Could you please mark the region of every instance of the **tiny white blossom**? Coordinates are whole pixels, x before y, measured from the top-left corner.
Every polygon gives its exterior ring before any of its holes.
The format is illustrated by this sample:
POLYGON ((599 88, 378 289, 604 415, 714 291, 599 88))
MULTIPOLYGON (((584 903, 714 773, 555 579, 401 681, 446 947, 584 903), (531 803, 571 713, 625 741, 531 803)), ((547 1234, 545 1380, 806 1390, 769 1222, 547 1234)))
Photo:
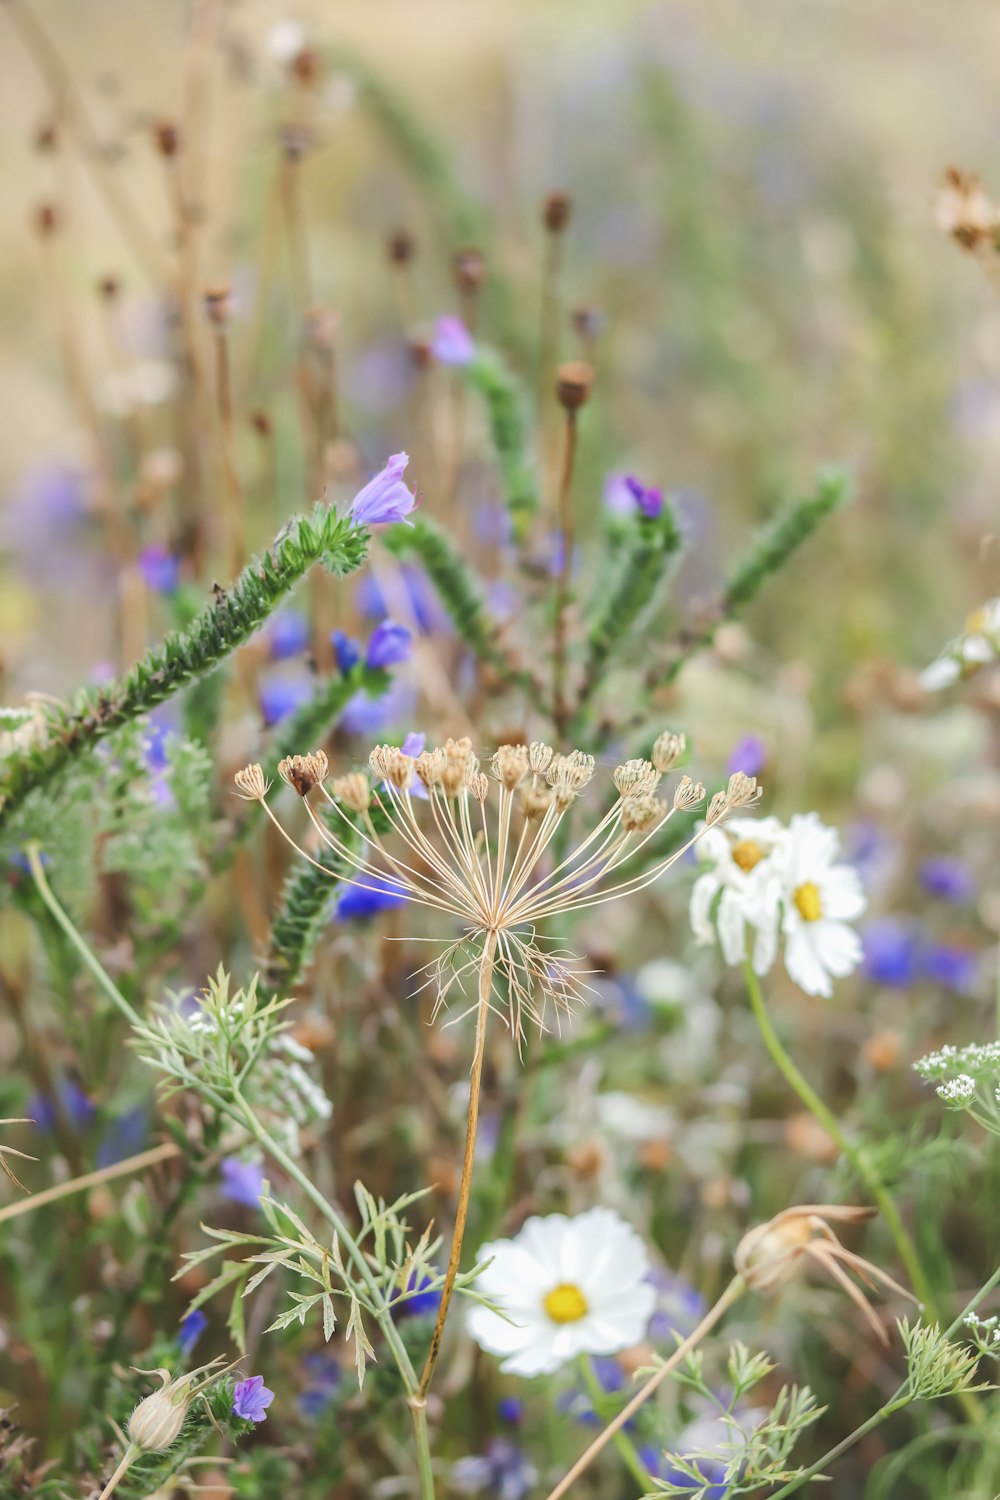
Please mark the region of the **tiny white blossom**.
POLYGON ((928 691, 937 691, 947 687, 986 664, 1000 657, 1000 598, 993 598, 970 616, 962 633, 948 643, 939 657, 927 667, 921 675, 921 685, 928 691))
POLYGON ((696 940, 701 944, 713 943, 717 935, 726 963, 739 964, 745 958, 748 927, 754 932, 753 965, 756 974, 766 974, 775 960, 778 928, 778 887, 773 857, 785 838, 785 830, 777 817, 758 819, 733 819, 724 827, 709 828, 698 847, 700 863, 708 867, 693 885, 689 915, 696 940))
POLYGON ((967 1074, 959 1074, 954 1078, 947 1081, 938 1086, 936 1093, 943 1103, 950 1107, 961 1109, 966 1108, 976 1100, 977 1086, 975 1080, 967 1074))
POLYGON ((492 1261, 476 1280, 475 1289, 500 1311, 476 1305, 468 1316, 467 1325, 472 1338, 484 1349, 503 1358, 502 1371, 527 1377, 554 1371, 580 1354, 610 1354, 641 1342, 656 1304, 656 1292, 648 1277, 650 1265, 642 1239, 614 1211, 600 1206, 572 1218, 559 1214, 529 1218, 515 1238, 484 1244, 476 1259, 492 1261))

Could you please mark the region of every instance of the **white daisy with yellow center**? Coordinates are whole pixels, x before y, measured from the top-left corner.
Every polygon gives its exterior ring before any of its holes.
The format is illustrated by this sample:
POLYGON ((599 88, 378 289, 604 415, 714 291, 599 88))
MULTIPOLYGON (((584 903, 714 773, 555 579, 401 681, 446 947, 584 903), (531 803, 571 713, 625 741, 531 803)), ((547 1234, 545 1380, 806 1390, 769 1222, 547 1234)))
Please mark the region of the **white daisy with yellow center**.
POLYGON ((699 846, 699 863, 705 867, 691 891, 690 918, 696 940, 703 945, 719 941, 726 963, 739 964, 746 957, 748 926, 754 931, 753 964, 756 973, 765 974, 774 962, 777 947, 779 890, 773 857, 787 833, 779 819, 772 817, 759 819, 733 818, 725 828, 707 829, 699 846))
POLYGON ((859 936, 849 924, 862 915, 867 904, 857 871, 851 866, 836 862, 839 849, 839 835, 835 829, 825 826, 815 812, 793 816, 777 858, 782 890, 782 926, 785 939, 784 962, 790 976, 804 992, 829 998, 832 992, 831 977, 842 977, 855 970, 864 952, 859 936))
POLYGON ((552 1372, 580 1354, 610 1354, 642 1342, 657 1296, 648 1278, 650 1265, 641 1237, 612 1210, 598 1207, 571 1218, 561 1214, 529 1218, 516 1237, 484 1244, 476 1259, 491 1262, 475 1281, 475 1291, 493 1305, 474 1307, 467 1317, 468 1332, 482 1348, 502 1358, 501 1370, 526 1377, 552 1372))

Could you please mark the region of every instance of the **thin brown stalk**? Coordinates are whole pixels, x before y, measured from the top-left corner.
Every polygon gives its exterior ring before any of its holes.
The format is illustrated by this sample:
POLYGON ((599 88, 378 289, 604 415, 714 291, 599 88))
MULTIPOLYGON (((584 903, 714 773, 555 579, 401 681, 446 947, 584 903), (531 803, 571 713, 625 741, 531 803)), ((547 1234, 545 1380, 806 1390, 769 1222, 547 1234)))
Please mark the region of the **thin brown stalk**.
POLYGON ((10 1204, 0 1209, 0 1223, 19 1217, 47 1204, 100 1185, 116 1178, 138 1172, 180 1155, 180 1147, 172 1142, 168 1142, 109 1166, 77 1177, 10 1204))
POLYGON ((416 1394, 419 1401, 424 1399, 431 1384, 438 1359, 455 1282, 459 1268, 471 1192, 487 1027, 492 992, 497 933, 491 929, 487 934, 479 965, 479 990, 475 1046, 471 1074, 466 1137, 454 1232, 446 1276, 430 1348, 416 1394))
POLYGON ((720 1320, 726 1311, 736 1302, 746 1289, 742 1277, 736 1276, 694 1330, 677 1348, 667 1361, 660 1366, 622 1410, 594 1440, 563 1478, 547 1496, 545 1500, 560 1500, 600 1453, 622 1430, 641 1407, 705 1336, 720 1320))
POLYGON ((236 445, 229 349, 228 329, 224 322, 214 326, 216 393, 222 466, 228 503, 227 558, 230 577, 236 578, 246 562, 245 521, 245 497, 236 462, 236 445))
POLYGON ((574 521, 572 501, 572 484, 577 442, 577 415, 575 410, 567 409, 563 457, 558 500, 559 536, 561 551, 556 586, 553 650, 553 691, 552 714, 554 726, 560 738, 565 735, 569 717, 566 690, 567 615, 574 544, 574 521))

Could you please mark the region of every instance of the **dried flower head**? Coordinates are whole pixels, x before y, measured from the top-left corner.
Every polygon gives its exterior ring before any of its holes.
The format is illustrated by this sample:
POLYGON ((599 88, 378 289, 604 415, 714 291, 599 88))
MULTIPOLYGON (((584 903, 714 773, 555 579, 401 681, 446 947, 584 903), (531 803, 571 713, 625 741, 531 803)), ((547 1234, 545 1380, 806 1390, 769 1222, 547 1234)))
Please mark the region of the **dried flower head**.
POLYGON ((769 1221, 748 1231, 738 1245, 734 1258, 737 1270, 751 1289, 765 1293, 777 1290, 808 1260, 822 1269, 840 1285, 862 1311, 870 1326, 881 1341, 888 1342, 888 1336, 860 1290, 843 1269, 846 1265, 871 1291, 881 1284, 907 1298, 912 1295, 880 1269, 844 1247, 837 1238, 827 1220, 856 1223, 873 1217, 876 1211, 870 1208, 823 1205, 802 1205, 785 1210, 769 1221))
POLYGON ((936 217, 938 225, 964 249, 976 250, 985 242, 994 241, 1000 229, 1000 211, 986 192, 977 176, 952 166, 946 172, 944 181, 937 200, 936 217))
MULTIPOLYGON (((518 1042, 523 1037, 525 1015, 541 1026, 546 1001, 552 999, 558 1014, 582 996, 583 987, 571 956, 543 948, 536 934, 539 923, 645 889, 701 835, 622 879, 611 878, 666 826, 677 809, 689 808, 704 796, 704 788, 684 777, 670 804, 653 797, 661 774, 647 761, 628 761, 615 772, 616 799, 595 826, 560 859, 551 853, 564 818, 595 775, 594 757, 578 750, 559 755, 542 743, 502 745, 489 760, 494 781, 482 772, 470 740, 462 737, 412 757, 397 747, 379 744, 370 754, 373 788, 359 772, 335 779, 329 791, 323 785, 327 767, 316 768, 316 756, 293 756, 282 762, 279 774, 298 791, 320 841, 335 852, 348 884, 381 891, 388 879, 413 903, 457 919, 465 931, 429 968, 428 984, 436 985, 438 1006, 487 951, 496 983, 491 995, 518 1042), (328 810, 321 819, 309 794, 318 790, 328 810), (427 790, 423 802, 411 795, 415 779, 427 790), (471 948, 472 960, 457 962, 459 953, 471 948)), ((250 768, 241 775, 241 788, 258 784, 250 768)), ((318 868, 323 868, 282 829, 283 836, 318 868)), ((738 798, 746 796, 745 778, 734 787, 738 798)), ((728 810, 728 792, 720 794, 722 811, 728 810)))
POLYGON ((684 735, 664 731, 655 741, 651 756, 652 764, 664 775, 674 768, 682 759, 686 749, 686 740, 684 735))
POLYGON ((313 787, 322 783, 328 775, 328 761, 324 752, 320 750, 304 756, 298 755, 288 756, 278 763, 278 773, 282 780, 296 791, 301 797, 305 797, 313 787))
POLYGON ((546 195, 543 206, 543 221, 546 229, 553 234, 560 234, 568 225, 572 208, 572 201, 568 193, 558 190, 553 190, 546 195))
POLYGON ((224 1371, 218 1368, 226 1363, 221 1355, 204 1366, 174 1379, 166 1369, 136 1370, 138 1374, 157 1375, 162 1387, 139 1403, 128 1422, 128 1436, 137 1449, 145 1453, 165 1451, 173 1444, 180 1432, 191 1404, 196 1395, 218 1379, 224 1371), (199 1382, 197 1377, 211 1371, 207 1379, 199 1382))
POLYGON ((568 361, 559 366, 556 379, 556 392, 559 402, 567 412, 575 413, 588 401, 595 373, 588 363, 581 361, 568 361))
POLYGON ((398 228, 390 233, 387 239, 387 251, 390 262, 397 265, 405 265, 412 259, 415 251, 415 242, 411 233, 404 228, 398 228))
POLYGON ((230 291, 228 286, 223 285, 206 288, 203 294, 205 313, 210 323, 215 327, 220 328, 225 326, 229 319, 230 311, 230 291))
POLYGON ((238 794, 246 800, 263 801, 270 786, 259 763, 253 763, 239 770, 234 777, 238 794))

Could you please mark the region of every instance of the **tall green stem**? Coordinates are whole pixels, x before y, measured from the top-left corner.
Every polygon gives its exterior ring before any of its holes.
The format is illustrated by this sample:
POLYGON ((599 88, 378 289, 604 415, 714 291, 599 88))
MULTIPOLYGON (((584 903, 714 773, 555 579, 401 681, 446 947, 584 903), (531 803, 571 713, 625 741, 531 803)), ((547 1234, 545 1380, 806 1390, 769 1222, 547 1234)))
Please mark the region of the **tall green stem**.
POLYGON ((47 881, 42 863, 40 846, 32 841, 26 847, 25 852, 32 877, 43 902, 101 988, 119 1011, 134 1025, 141 1025, 140 1017, 111 979, 56 898, 47 881))
MULTIPOLYGON (((639 1485, 640 1493, 647 1494, 652 1488, 652 1479, 642 1460, 641 1456, 623 1429, 615 1433, 613 1441, 626 1466, 639 1485)), ((580 1362, 583 1378, 594 1403, 596 1411, 604 1393, 590 1356, 583 1356, 580 1362)))
POLYGON ((898 1253, 918 1297, 932 1319, 941 1323, 933 1295, 917 1254, 896 1205, 862 1147, 848 1137, 835 1116, 801 1073, 785 1049, 771 1021, 758 979, 749 960, 744 960, 744 973, 751 1004, 762 1038, 773 1061, 804 1105, 833 1140, 850 1163, 872 1196, 893 1238, 898 1253))

